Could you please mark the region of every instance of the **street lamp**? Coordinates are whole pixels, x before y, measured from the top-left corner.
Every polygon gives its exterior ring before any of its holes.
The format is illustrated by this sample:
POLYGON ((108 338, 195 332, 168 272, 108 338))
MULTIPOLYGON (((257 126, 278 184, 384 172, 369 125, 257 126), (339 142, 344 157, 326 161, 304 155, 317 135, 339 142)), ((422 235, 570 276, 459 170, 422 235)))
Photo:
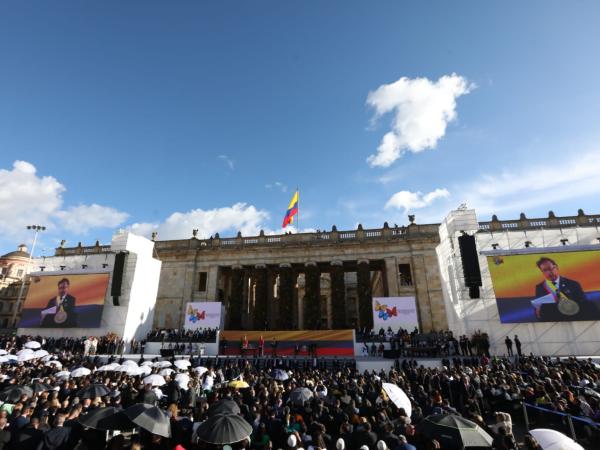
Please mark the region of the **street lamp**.
POLYGON ((26 228, 34 231, 34 237, 30 254, 26 269, 25 274, 21 282, 21 286, 19 292, 14 313, 13 314, 12 322, 16 325, 16 317, 20 308, 21 300, 25 284, 26 277, 27 277, 32 260, 39 231, 43 231, 47 228, 45 226, 35 225, 28 225, 26 228))

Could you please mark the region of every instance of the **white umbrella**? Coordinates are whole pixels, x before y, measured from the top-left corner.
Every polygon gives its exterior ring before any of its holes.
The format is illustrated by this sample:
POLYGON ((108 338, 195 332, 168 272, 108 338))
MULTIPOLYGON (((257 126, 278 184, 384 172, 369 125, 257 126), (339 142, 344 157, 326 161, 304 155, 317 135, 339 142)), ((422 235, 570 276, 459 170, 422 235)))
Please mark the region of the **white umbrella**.
POLYGON ((137 376, 139 373, 139 369, 137 366, 127 365, 120 365, 114 369, 114 371, 119 372, 123 372, 131 376, 137 376))
POLYGON ((49 354, 41 358, 41 361, 44 362, 45 362, 56 359, 54 355, 49 354))
POLYGON ((25 348, 30 349, 37 349, 41 348, 41 344, 39 342, 35 341, 28 341, 24 346, 25 348))
POLYGON ((145 361, 139 366, 153 366, 153 363, 150 361, 145 361))
POLYGON ((0 356, 0 364, 5 363, 6 363, 10 360, 5 356, 0 356))
POLYGON ((34 357, 37 358, 43 358, 50 355, 49 354, 46 350, 41 349, 43 350, 38 350, 33 353, 34 357))
POLYGON ((194 367, 193 370, 195 372, 200 376, 201 376, 206 372, 209 370, 207 368, 202 366, 197 366, 199 367, 194 367))
POLYGON ((83 367, 81 367, 74 369, 71 373, 71 377, 75 377, 73 378, 85 376, 90 374, 91 372, 91 370, 87 368, 83 367))
POLYGON ((69 378, 71 375, 69 371, 59 371, 61 372, 58 372, 54 375, 58 378, 69 378))
POLYGON ((391 401, 399 408, 403 408, 406 413, 407 417, 410 417, 412 413, 412 408, 410 400, 406 394, 401 388, 394 384, 388 383, 383 383, 382 385, 383 389, 391 401))
POLYGON ((191 362, 189 360, 185 359, 179 359, 174 362, 174 366, 180 369, 184 370, 190 367, 191 366, 191 362))
POLYGON ((153 391, 156 395, 159 400, 163 398, 165 395, 160 388, 156 387, 153 390, 153 391))
POLYGON ((120 367, 118 363, 111 363, 102 366, 95 370, 98 371, 115 371, 116 368, 120 367))
POLYGON ((6 350, 2 349, 0 349, 0 356, 6 355, 9 353, 6 350))
POLYGON ((17 352, 16 355, 19 356, 29 354, 33 354, 34 352, 34 350, 26 348, 17 352))
POLYGON ((584 450, 584 448, 569 437, 557 431, 550 429, 534 429, 529 432, 537 441, 539 443, 543 450, 584 450))
POLYGON ((162 369, 159 373, 159 375, 163 376, 167 376, 171 375, 174 371, 173 369, 169 368, 164 368, 166 369, 162 369))
POLYGON ((131 360, 127 360, 123 362, 123 365, 128 365, 137 367, 138 365, 135 361, 131 360))
POLYGON ((190 380, 190 376, 189 375, 184 373, 181 373, 176 375, 175 380, 181 389, 187 390, 188 388, 188 384, 190 380))
POLYGON ((172 364, 168 361, 159 361, 155 363, 154 362, 153 367, 160 368, 167 368, 172 366, 172 364))
POLYGON ((19 355, 18 356, 18 361, 20 362, 24 362, 32 360, 36 358, 33 353, 27 353, 19 355))
POLYGON ((148 375, 152 373, 152 368, 149 366, 141 366, 139 367, 138 368, 138 375, 148 375))
POLYGON ((164 378, 160 375, 152 374, 154 375, 150 375, 143 379, 143 383, 146 384, 150 384, 153 386, 161 386, 165 384, 166 384, 166 382, 164 378))
POLYGON ((54 360, 50 360, 45 363, 45 366, 50 367, 56 367, 60 369, 62 368, 62 364, 60 361, 54 360))

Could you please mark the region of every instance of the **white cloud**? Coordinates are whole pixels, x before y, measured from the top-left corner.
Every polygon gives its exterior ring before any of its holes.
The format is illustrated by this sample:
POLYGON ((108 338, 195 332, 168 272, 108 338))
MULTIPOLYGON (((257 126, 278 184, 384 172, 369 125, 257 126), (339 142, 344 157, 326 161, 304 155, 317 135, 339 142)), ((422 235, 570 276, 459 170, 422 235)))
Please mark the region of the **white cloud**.
POLYGON ((474 207, 479 214, 509 213, 514 214, 544 205, 548 205, 550 209, 559 202, 578 199, 586 196, 595 195, 600 191, 600 178, 598 174, 600 167, 600 151, 591 151, 586 153, 571 153, 570 158, 563 155, 560 159, 550 158, 543 164, 536 163, 514 171, 506 170, 500 173, 483 175, 473 181, 457 186, 453 191, 463 193, 460 201, 466 200, 469 207, 474 207))
POLYGON ((266 184, 265 183, 265 188, 270 190, 271 189, 278 189, 282 192, 284 193, 287 192, 288 186, 278 181, 275 181, 277 182, 266 184))
POLYGON ((270 218, 267 211, 258 209, 252 205, 248 205, 244 203, 237 203, 230 207, 224 207, 207 210, 197 209, 186 212, 176 212, 172 214, 162 223, 137 223, 132 225, 131 229, 134 233, 149 236, 153 231, 157 231, 160 240, 191 238, 193 229, 198 229, 198 238, 206 239, 217 232, 221 234, 228 232, 230 236, 235 235, 239 230, 245 236, 258 235, 261 229, 266 231, 265 222, 270 218))
POLYGON ((403 77, 393 83, 383 85, 368 94, 367 104, 375 109, 375 119, 393 111, 395 115, 392 122, 392 129, 384 136, 376 154, 369 156, 367 161, 371 167, 379 166, 387 167, 402 156, 405 151, 417 152, 436 147, 437 142, 445 135, 447 124, 456 118, 456 98, 469 93, 475 86, 462 77, 454 73, 442 77, 435 82, 425 78, 419 78, 411 79, 403 77))
POLYGON ((51 176, 38 177, 34 165, 24 161, 15 161, 12 170, 0 169, 0 234, 7 235, 12 238, 19 238, 24 235, 23 231, 26 225, 35 224, 48 226, 50 217, 62 206, 62 194, 66 188, 57 180, 51 176))
POLYGON ((426 207, 432 204, 436 200, 442 198, 446 198, 450 196, 450 194, 448 190, 444 188, 439 188, 426 194, 420 192, 400 191, 394 194, 388 201, 385 206, 386 209, 394 208, 409 211, 426 207))
POLYGON ((65 186, 52 176, 38 176, 36 167, 27 161, 14 161, 12 170, 0 169, 0 237, 6 242, 29 239, 31 233, 25 231, 25 226, 34 224, 46 226, 48 231, 57 232, 64 230, 84 233, 93 228, 105 228, 116 227, 126 219, 128 215, 111 208, 98 205, 71 207, 63 211, 63 200, 62 195, 66 190, 65 186))
POLYGON ((226 155, 224 154, 222 154, 217 157, 222 160, 226 163, 230 170, 234 170, 234 161, 226 155))
POLYGON ((111 207, 102 206, 95 204, 90 205, 80 205, 75 207, 71 207, 66 210, 56 212, 55 216, 59 218, 64 228, 69 231, 76 233, 84 234, 93 228, 116 228, 128 219, 128 214, 117 210, 111 207))

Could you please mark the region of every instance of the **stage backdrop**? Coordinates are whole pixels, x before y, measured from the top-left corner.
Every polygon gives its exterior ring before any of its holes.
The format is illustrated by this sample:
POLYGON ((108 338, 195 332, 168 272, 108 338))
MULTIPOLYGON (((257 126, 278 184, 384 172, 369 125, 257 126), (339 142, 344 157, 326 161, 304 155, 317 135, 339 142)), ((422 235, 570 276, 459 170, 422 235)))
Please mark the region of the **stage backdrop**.
POLYGON ((600 320, 600 251, 595 250, 590 251, 554 252, 543 252, 527 254, 504 255, 488 256, 487 260, 494 289, 501 323, 517 323, 553 321, 600 320), (543 257, 552 258, 556 263, 561 286, 567 283, 564 292, 574 297, 574 293, 580 292, 576 285, 580 285, 585 298, 578 301, 587 302, 586 313, 569 316, 558 313, 553 314, 552 318, 548 320, 537 316, 535 312, 535 307, 551 301, 552 295, 544 286, 545 279, 543 274, 536 264, 543 257))
POLYGON ((194 330, 208 328, 221 328, 221 324, 222 302, 191 302, 186 304, 184 315, 185 319, 184 324, 184 329, 189 330, 194 330))
POLYGON ((381 327, 387 330, 390 326, 394 332, 401 328, 411 331, 418 326, 418 318, 415 296, 409 297, 373 297, 373 317, 374 329, 376 334, 381 327))
POLYGON ((106 292, 109 280, 109 273, 88 273, 84 274, 31 275, 31 283, 24 304, 21 318, 18 328, 95 328, 100 327, 106 292), (56 320, 56 301, 59 294, 59 281, 68 280, 67 290, 62 293, 65 297, 63 310, 67 313, 64 321, 56 320))

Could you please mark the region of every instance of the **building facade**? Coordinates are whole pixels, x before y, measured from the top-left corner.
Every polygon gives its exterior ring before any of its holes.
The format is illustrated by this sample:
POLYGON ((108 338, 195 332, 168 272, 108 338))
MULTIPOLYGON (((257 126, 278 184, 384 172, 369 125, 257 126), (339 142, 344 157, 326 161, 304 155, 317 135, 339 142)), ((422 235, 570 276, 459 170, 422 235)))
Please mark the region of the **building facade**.
POLYGON ((192 301, 223 301, 226 309, 225 325, 227 329, 335 329, 372 326, 372 296, 412 296, 416 298, 421 328, 425 331, 447 329, 447 324, 435 247, 439 244, 438 225, 418 225, 413 223, 407 227, 364 229, 360 226, 356 230, 324 232, 247 237, 199 239, 156 241, 157 257, 163 262, 155 314, 155 327, 176 328, 182 326, 185 304, 192 301))
POLYGON ((475 209, 452 210, 440 226, 440 240, 438 255, 449 328, 457 334, 470 336, 477 331, 486 332, 489 336, 493 351, 497 354, 507 353, 504 341, 508 335, 512 340, 516 334, 522 343, 524 352, 547 355, 600 355, 600 328, 597 321, 546 322, 530 323, 501 323, 489 266, 486 255, 495 251, 507 254, 531 253, 573 250, 589 250, 600 249, 600 215, 587 215, 581 210, 574 216, 557 217, 550 211, 547 218, 528 218, 523 213, 517 220, 499 220, 495 215, 490 222, 478 222, 475 209), (475 236, 481 275, 481 285, 478 298, 472 298, 466 285, 458 241, 459 236, 464 233, 475 236))
POLYGON ((25 245, 21 244, 16 251, 11 252, 0 257, 0 328, 5 329, 16 326, 15 310, 17 307, 17 300, 21 289, 21 285, 26 274, 30 256, 25 245))

